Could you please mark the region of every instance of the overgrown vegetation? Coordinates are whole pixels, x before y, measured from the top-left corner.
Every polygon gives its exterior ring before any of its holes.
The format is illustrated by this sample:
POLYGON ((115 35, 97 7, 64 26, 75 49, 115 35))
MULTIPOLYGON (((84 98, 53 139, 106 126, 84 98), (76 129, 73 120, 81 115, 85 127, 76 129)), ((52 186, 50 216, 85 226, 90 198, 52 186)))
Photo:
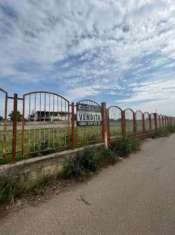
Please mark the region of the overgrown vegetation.
POLYGON ((95 172, 103 166, 106 165, 113 163, 115 163, 117 160, 117 155, 112 152, 111 150, 101 149, 96 150, 98 149, 87 148, 83 153, 79 154, 75 157, 70 159, 65 160, 64 165, 62 176, 64 178, 71 178, 75 177, 86 176, 95 172))
POLYGON ((140 148, 140 141, 137 139, 129 137, 125 137, 116 142, 112 143, 109 149, 105 149, 105 148, 97 150, 96 149, 88 148, 82 153, 84 154, 79 154, 77 157, 66 160, 64 164, 64 168, 62 176, 66 178, 78 177, 90 174, 95 172, 102 167, 111 164, 115 164, 117 161, 119 157, 126 157, 131 153, 139 150, 140 148))
POLYGON ((1 180, 0 183, 0 203, 10 202, 10 201, 14 200, 15 196, 16 196, 16 192, 17 188, 15 182, 13 180, 9 179, 3 179, 5 180, 1 180))
POLYGON ((111 145, 111 149, 117 154, 119 155, 117 156, 123 157, 127 157, 130 153, 135 152, 139 150, 140 150, 140 145, 141 143, 139 139, 134 137, 130 138, 132 137, 124 137, 120 139, 119 140, 119 141, 115 143, 115 142, 111 145))
POLYGON ((167 127, 158 129, 152 136, 153 138, 168 137, 170 134, 175 133, 175 126, 170 126, 172 125, 168 126, 167 127))

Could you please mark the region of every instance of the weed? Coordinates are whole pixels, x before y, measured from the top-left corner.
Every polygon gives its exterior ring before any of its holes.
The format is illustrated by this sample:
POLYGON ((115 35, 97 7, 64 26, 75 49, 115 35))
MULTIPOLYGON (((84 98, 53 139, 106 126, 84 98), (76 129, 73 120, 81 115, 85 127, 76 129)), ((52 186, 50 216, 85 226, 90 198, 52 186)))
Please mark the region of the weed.
POLYGON ((118 141, 114 143, 111 145, 111 149, 121 157, 127 157, 130 153, 138 151, 140 148, 140 142, 137 138, 131 137, 124 137, 122 138, 118 141))
POLYGON ((152 138, 153 138, 168 137, 170 134, 175 133, 175 127, 170 125, 170 126, 163 128, 158 129, 152 136, 152 138))
POLYGON ((17 193, 17 188, 15 182, 13 182, 13 181, 9 179, 4 179, 6 180, 1 180, 0 183, 0 203, 3 203, 13 201, 17 193))

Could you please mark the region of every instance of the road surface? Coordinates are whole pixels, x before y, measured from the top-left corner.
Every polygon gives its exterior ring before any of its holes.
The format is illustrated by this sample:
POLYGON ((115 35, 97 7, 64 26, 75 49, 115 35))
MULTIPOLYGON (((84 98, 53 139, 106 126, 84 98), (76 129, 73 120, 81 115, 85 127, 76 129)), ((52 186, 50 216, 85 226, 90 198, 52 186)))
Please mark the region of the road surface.
POLYGON ((89 181, 69 189, 59 195, 55 195, 49 200, 41 204, 36 207, 28 206, 14 213, 9 214, 7 217, 0 219, 0 234, 3 235, 174 235, 175 233, 175 134, 168 138, 164 138, 153 140, 147 140, 144 144, 141 152, 131 155, 131 157, 122 161, 114 166, 109 167, 103 170, 99 174, 89 181))

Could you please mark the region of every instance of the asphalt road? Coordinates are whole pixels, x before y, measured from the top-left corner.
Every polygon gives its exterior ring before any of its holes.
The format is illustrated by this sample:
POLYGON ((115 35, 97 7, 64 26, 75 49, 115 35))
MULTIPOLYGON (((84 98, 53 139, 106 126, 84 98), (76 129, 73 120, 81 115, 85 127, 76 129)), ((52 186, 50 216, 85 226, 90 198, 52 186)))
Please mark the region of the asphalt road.
POLYGON ((174 235, 175 233, 175 135, 168 138, 163 138, 155 140, 147 140, 142 147, 142 151, 121 162, 114 166, 102 170, 101 173, 86 183, 81 184, 66 191, 58 195, 54 195, 51 199, 44 203, 42 203, 36 207, 28 206, 18 211, 0 219, 0 235, 84 235, 174 235))

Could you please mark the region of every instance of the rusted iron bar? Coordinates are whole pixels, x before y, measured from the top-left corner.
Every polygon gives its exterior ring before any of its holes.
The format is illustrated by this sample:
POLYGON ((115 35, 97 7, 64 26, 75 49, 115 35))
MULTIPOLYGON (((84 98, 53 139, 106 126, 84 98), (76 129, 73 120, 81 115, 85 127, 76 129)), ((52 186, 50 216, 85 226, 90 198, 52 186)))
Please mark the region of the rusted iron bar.
POLYGON ((106 148, 108 148, 108 135, 107 120, 107 116, 106 103, 103 102, 101 105, 102 122, 102 135, 103 141, 105 145, 106 148))
POLYGON ((13 123, 13 130, 12 145, 12 153, 13 161, 16 161, 16 152, 17 136, 17 107, 18 95, 16 94, 14 94, 13 110, 13 119, 12 117, 13 121, 12 119, 13 123))
POLYGON ((158 129, 157 120, 157 115, 158 117, 157 113, 154 113, 154 117, 155 129, 156 131, 158 129))
POLYGON ((125 111, 121 111, 121 124, 122 132, 122 136, 125 137, 126 135, 126 124, 125 115, 125 111))
POLYGON ((75 113, 74 106, 74 102, 72 102, 71 107, 71 148, 74 149, 75 145, 75 113))
POLYGON ((142 115, 142 132, 145 132, 145 116, 143 112, 142 115))

